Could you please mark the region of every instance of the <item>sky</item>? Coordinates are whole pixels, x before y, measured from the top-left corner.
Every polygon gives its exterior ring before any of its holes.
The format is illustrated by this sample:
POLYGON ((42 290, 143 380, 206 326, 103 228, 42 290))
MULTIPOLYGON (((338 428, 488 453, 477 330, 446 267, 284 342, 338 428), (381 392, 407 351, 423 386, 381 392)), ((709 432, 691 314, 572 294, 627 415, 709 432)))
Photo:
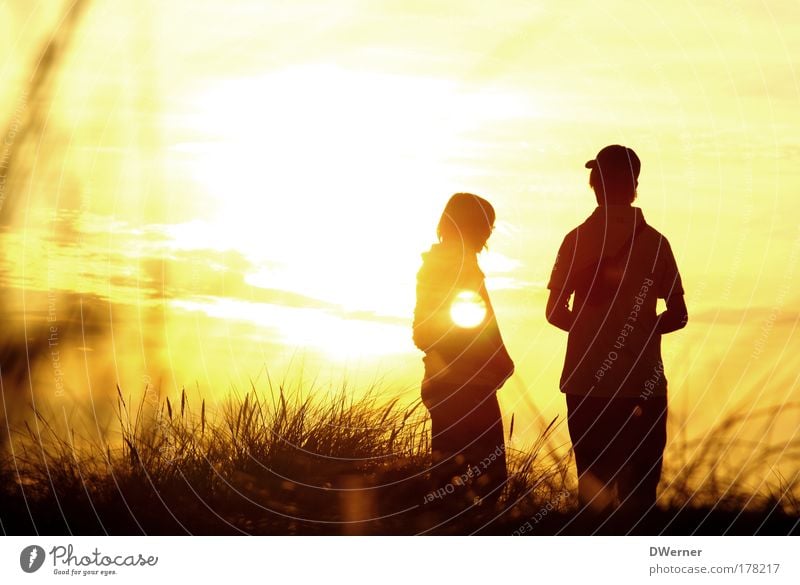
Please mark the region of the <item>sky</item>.
POLYGON ((691 323, 664 341, 666 369, 680 432, 702 433, 724 413, 798 401, 800 234, 796 218, 800 154, 800 23, 797 2, 503 2, 501 7, 483 2, 249 1, 89 2, 41 97, 26 98, 31 70, 66 4, 20 1, 0 4, 4 125, 36 122, 40 131, 11 141, 23 153, 4 203, 0 268, 11 335, 40 339, 55 322, 68 393, 55 395, 57 375, 53 357, 36 362, 35 393, 64 402, 109 395, 115 381, 128 388, 151 384, 170 394, 188 386, 217 396, 271 376, 380 384, 386 393, 415 397, 423 368, 409 331, 419 257, 434 241, 437 218, 450 194, 464 190, 486 196, 498 210, 497 229, 480 261, 517 373, 501 392, 502 408, 532 437, 542 417, 564 413, 558 382, 566 338, 544 321, 545 285, 562 237, 590 214, 595 204, 583 163, 608 143, 633 147, 643 161, 637 201, 649 223, 668 236, 683 278, 691 323))

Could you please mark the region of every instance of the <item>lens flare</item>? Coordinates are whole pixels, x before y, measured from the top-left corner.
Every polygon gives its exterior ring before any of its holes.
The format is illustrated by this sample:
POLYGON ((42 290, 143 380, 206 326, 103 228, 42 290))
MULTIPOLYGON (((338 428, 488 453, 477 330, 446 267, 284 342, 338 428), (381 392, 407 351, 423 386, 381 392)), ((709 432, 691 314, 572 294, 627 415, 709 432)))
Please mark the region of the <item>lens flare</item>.
POLYGON ((462 291, 457 294, 451 305, 450 314, 452 321, 458 326, 464 328, 472 328, 477 326, 482 323, 486 315, 486 305, 483 299, 476 291, 462 291))

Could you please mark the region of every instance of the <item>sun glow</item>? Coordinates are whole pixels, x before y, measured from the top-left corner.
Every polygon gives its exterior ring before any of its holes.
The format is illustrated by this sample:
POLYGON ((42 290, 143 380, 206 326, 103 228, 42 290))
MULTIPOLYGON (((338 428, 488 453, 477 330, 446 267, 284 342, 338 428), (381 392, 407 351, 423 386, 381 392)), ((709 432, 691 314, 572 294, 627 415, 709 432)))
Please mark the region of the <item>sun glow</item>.
POLYGON ((463 291, 458 293, 451 305, 450 314, 452 321, 458 326, 464 328, 472 328, 476 327, 482 323, 486 315, 486 306, 484 301, 475 291, 463 291))
MULTIPOLYGON (((452 189, 449 185, 453 154, 465 148, 458 138, 488 116, 510 115, 511 102, 502 96, 468 91, 441 80, 351 71, 325 66, 294 67, 265 76, 218 83, 197 97, 190 118, 198 133, 210 140, 178 143, 173 147, 191 158, 192 174, 212 200, 204 218, 180 230, 185 237, 187 230, 211 247, 241 251, 252 264, 243 282, 261 290, 291 292, 297 300, 297 309, 322 305, 335 312, 344 312, 347 320, 362 318, 373 327, 383 326, 372 317, 409 319, 413 311, 415 278, 422 252, 433 242, 435 221, 452 189)), ((305 312, 295 321, 281 321, 284 337, 313 337, 322 329, 330 331, 331 352, 375 352, 365 336, 335 335, 328 322, 315 324, 305 312)), ((381 338, 397 340, 395 352, 411 348, 409 336, 399 337, 388 331, 381 338)), ((390 344, 381 344, 382 351, 391 351, 390 344)))

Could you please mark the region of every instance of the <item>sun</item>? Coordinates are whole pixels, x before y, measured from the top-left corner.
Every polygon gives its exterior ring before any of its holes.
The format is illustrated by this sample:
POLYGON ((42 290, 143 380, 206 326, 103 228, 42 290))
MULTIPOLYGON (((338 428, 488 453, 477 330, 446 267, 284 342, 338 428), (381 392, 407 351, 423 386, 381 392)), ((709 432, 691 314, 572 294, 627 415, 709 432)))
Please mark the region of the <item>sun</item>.
POLYGON ((476 291, 463 291, 458 293, 451 305, 450 314, 452 321, 458 326, 464 328, 473 328, 478 326, 484 321, 486 314, 486 305, 483 299, 476 291))

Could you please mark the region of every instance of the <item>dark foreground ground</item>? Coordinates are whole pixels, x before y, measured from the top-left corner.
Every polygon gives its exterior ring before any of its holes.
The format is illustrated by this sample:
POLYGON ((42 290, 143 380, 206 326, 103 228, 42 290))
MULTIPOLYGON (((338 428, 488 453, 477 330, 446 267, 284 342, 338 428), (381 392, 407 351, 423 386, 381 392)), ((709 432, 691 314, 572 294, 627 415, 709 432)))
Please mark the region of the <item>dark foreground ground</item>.
MULTIPOLYGON (((462 505, 445 501, 425 502, 424 496, 416 498, 409 494, 410 485, 366 488, 353 476, 342 477, 329 486, 315 488, 276 478, 272 485, 252 483, 252 478, 239 476, 212 486, 194 486, 185 482, 153 489, 146 475, 135 481, 123 477, 99 490, 95 486, 51 492, 24 493, 18 485, 6 485, 0 500, 0 526, 5 535, 225 535, 248 534, 275 535, 343 535, 354 534, 389 535, 437 534, 452 535, 576 535, 601 534, 688 535, 791 535, 800 533, 800 518, 779 509, 733 510, 720 507, 690 507, 654 510, 643 517, 624 519, 611 515, 592 517, 577 513, 572 495, 562 497, 565 501, 553 507, 537 498, 510 506, 502 501, 496 508, 462 505)), ((423 482, 412 482, 423 489, 423 482)))
MULTIPOLYGON (((567 450, 551 444, 551 433, 558 423, 555 419, 525 452, 508 451, 510 477, 497 506, 474 506, 469 485, 433 498, 429 481, 429 434, 423 409, 417 404, 398 408, 396 401, 385 405, 368 396, 354 400, 344 394, 321 403, 299 397, 289 398, 281 390, 234 396, 214 415, 207 415, 204 401, 192 408, 185 394, 153 404, 143 402, 133 408, 119 390, 117 428, 104 430, 102 436, 81 436, 71 428, 57 428, 52 418, 37 411, 31 423, 6 435, 0 459, 0 533, 11 535, 220 535, 251 534, 274 535, 410 535, 414 534, 555 535, 614 534, 678 535, 788 535, 800 533, 800 506, 797 476, 766 486, 769 490, 754 495, 745 485, 725 478, 716 462, 734 444, 725 432, 735 432, 737 420, 725 421, 719 433, 704 438, 704 448, 691 450, 700 454, 672 472, 667 464, 658 509, 630 519, 612 516, 591 517, 577 511, 572 461, 567 450), (699 469, 706 480, 700 485, 689 478, 699 469)), ((745 477, 748 470, 737 469, 735 477, 745 477)), ((766 461, 766 454, 748 460, 766 461)))

